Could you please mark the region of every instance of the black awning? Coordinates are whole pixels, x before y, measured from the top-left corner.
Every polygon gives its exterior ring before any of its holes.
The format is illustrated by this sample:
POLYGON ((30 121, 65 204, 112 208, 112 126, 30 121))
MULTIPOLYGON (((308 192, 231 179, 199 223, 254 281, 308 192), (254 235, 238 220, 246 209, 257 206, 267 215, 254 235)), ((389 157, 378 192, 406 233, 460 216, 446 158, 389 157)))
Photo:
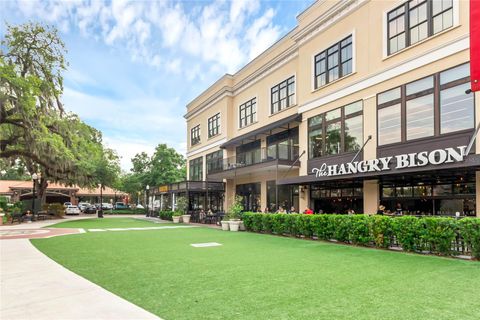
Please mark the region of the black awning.
POLYGON ((293 122, 302 122, 302 114, 295 114, 290 116, 269 124, 258 129, 256 129, 245 134, 234 138, 220 145, 222 149, 233 146, 244 144, 245 141, 252 140, 256 140, 256 136, 259 135, 270 133, 272 130, 277 129, 283 126, 293 122))
POLYGON ((466 169, 475 171, 480 169, 480 154, 470 154, 463 162, 451 163, 438 166, 430 165, 419 168, 419 167, 396 170, 391 170, 380 172, 368 172, 355 174, 331 176, 321 176, 317 177, 313 174, 302 176, 279 179, 278 185, 306 185, 311 184, 360 180, 375 179, 395 179, 395 176, 413 176, 430 174, 433 178, 437 175, 449 174, 454 175, 458 173, 464 173, 466 169))

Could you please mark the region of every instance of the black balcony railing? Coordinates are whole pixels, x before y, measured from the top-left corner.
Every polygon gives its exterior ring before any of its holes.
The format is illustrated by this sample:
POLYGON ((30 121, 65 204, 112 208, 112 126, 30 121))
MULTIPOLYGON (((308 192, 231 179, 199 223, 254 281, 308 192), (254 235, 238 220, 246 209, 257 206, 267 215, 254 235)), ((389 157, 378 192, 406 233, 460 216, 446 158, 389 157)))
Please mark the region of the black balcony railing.
POLYGON ((282 160, 288 162, 294 162, 299 157, 299 146, 276 144, 265 148, 260 148, 241 153, 234 156, 222 159, 214 159, 210 160, 206 163, 207 167, 207 173, 211 174, 257 164, 277 160, 282 160))

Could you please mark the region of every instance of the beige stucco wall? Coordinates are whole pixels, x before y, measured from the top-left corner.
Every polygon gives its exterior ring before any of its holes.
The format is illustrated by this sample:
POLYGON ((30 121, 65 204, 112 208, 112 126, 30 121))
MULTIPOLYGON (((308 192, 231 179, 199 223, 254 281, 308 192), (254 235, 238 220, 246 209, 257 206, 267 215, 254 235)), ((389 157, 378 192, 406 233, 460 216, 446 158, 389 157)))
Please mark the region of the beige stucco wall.
MULTIPOLYGON (((454 0, 455 11, 458 15, 457 24, 453 27, 390 56, 385 56, 386 37, 385 22, 386 13, 405 1, 352 1, 348 2, 319 0, 298 16, 298 26, 266 51, 232 76, 224 76, 188 105, 187 121, 188 149, 190 153, 222 140, 234 138, 296 113, 302 113, 303 119, 299 126, 299 142, 300 152, 307 151, 301 160, 301 167, 294 175, 307 175, 308 145, 308 118, 359 100, 363 100, 364 140, 371 134, 372 139, 364 148, 364 159, 372 159, 377 157, 377 117, 376 94, 469 61, 469 49, 456 50, 452 44, 459 44, 468 37, 468 1, 454 0), (313 88, 314 56, 350 34, 354 37, 354 73, 318 89, 313 88), (296 91, 296 106, 270 116, 270 88, 293 75, 295 75, 296 91), (257 97, 257 122, 245 128, 239 128, 239 105, 253 98, 257 97), (219 111, 221 112, 221 135, 209 141, 207 137, 207 119, 219 111), (201 123, 201 143, 193 148, 190 145, 190 128, 201 123), (422 61, 423 56, 434 53, 435 58, 444 55, 442 59, 422 61), (374 84, 375 76, 389 74, 384 81, 374 84), (415 62, 419 62, 413 70, 405 72, 402 66, 407 66, 415 62), (360 85, 364 88, 345 94, 335 95, 360 85), (346 8, 341 12, 333 12, 340 4, 346 8), (206 103, 223 94, 224 97, 213 103, 206 103), (203 108, 205 109, 190 117, 188 115, 203 108)), ((379 199, 378 181, 364 181, 364 212, 375 214, 379 199)), ((233 196, 235 185, 239 183, 262 182, 262 208, 266 206, 266 187, 263 183, 271 179, 261 175, 256 175, 235 180, 228 180, 226 200, 228 206, 233 196)), ((300 195, 300 208, 309 206, 309 190, 304 192, 304 196, 300 195)), ((480 95, 476 93, 476 123, 480 118, 480 95)), ((218 146, 188 157, 189 160, 217 150, 218 146)), ((235 156, 234 147, 224 151, 224 157, 235 156)), ((480 154, 480 143, 476 143, 476 152, 480 154)), ((262 147, 265 147, 265 137, 262 137, 262 147)), ((204 157, 204 174, 206 173, 204 157)))

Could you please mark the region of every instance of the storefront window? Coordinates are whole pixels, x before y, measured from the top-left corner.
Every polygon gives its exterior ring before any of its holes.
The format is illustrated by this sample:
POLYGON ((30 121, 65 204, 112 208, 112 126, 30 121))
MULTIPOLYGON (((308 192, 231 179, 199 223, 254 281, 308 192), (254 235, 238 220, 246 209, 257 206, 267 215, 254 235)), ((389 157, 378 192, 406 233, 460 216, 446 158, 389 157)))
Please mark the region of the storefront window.
POLYGON ((460 184, 454 184, 453 189, 454 194, 466 194, 475 195, 475 183, 462 183, 460 184))
POLYGON ((395 188, 389 187, 383 187, 382 190, 382 196, 385 197, 394 197, 395 195, 395 188))
POLYGON ((277 211, 281 207, 286 211, 290 212, 292 207, 295 209, 295 212, 299 212, 298 186, 280 185, 276 186, 276 181, 267 181, 267 204, 269 211, 273 212, 277 211), (277 199, 277 191, 278 193, 278 202, 277 199))
POLYGON ((433 94, 432 94, 407 101, 406 106, 407 122, 407 140, 417 139, 424 137, 432 136, 434 132, 433 94))
POLYGON ((361 100, 356 102, 333 110, 309 119, 309 158, 315 158, 324 155, 333 155, 345 152, 354 152, 360 149, 363 144, 363 104, 361 100))
POLYGON ((446 184, 442 185, 435 185, 433 188, 433 194, 434 196, 438 196, 451 195, 452 193, 452 185, 450 184, 446 184))
POLYGON ((414 196, 423 197, 431 196, 432 194, 432 187, 430 186, 414 186, 413 188, 414 196))

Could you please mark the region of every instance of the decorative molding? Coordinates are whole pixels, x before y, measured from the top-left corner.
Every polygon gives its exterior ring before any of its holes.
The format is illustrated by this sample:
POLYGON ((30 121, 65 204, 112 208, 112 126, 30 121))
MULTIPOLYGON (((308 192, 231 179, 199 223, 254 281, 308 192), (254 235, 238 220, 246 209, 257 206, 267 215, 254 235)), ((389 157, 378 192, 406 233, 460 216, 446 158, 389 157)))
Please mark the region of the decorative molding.
POLYGON ((464 35, 462 37, 431 50, 420 56, 401 63, 381 72, 372 75, 353 83, 349 83, 335 92, 328 94, 306 103, 298 108, 298 113, 303 113, 344 97, 372 86, 388 80, 418 68, 460 52, 469 48, 469 35, 464 35))
POLYGON ((215 142, 213 142, 198 149, 188 152, 187 153, 187 158, 198 154, 206 151, 212 148, 217 147, 226 142, 227 142, 228 139, 226 137, 224 138, 219 140, 215 142))

